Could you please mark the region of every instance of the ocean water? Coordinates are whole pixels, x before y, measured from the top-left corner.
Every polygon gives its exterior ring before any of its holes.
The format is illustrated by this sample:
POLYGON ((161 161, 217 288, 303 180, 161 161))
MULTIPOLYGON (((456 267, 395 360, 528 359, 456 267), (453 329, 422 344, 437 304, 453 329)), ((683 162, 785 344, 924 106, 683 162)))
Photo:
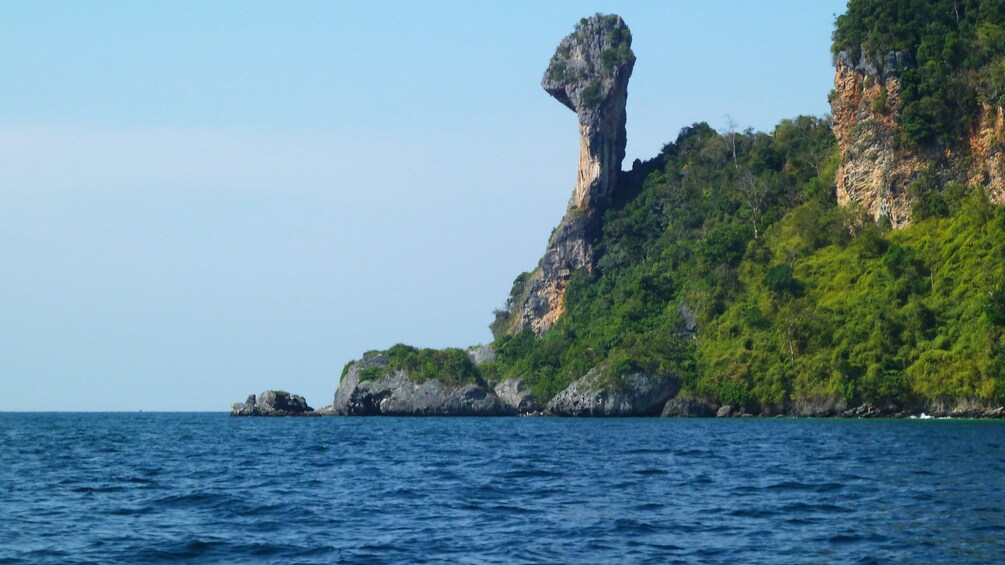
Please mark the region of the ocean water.
POLYGON ((200 562, 355 563, 597 563, 1001 563, 1005 558, 1005 421, 716 420, 488 418, 345 418, 249 419, 217 414, 0 414, 0 562, 35 563, 196 561, 200 562))

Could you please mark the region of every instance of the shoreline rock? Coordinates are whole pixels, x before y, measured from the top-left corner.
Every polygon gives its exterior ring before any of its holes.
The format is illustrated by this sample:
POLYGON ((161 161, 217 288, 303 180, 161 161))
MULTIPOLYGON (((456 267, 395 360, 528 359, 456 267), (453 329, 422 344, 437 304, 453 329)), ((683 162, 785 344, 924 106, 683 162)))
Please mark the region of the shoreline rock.
POLYGON ((421 382, 413 382, 405 371, 398 370, 371 380, 361 380, 361 375, 365 369, 387 367, 389 361, 384 354, 369 354, 354 362, 341 379, 331 407, 327 411, 333 414, 358 416, 377 415, 406 416, 499 416, 511 414, 496 395, 475 384, 451 386, 432 379, 421 382))
POLYGON ((313 416, 317 415, 302 396, 288 393, 284 391, 271 390, 260 393, 257 397, 253 394, 249 395, 244 403, 233 403, 231 410, 231 416, 240 417, 279 417, 302 416, 313 416))
POLYGON ((661 418, 710 418, 716 415, 713 405, 707 401, 698 399, 676 397, 667 401, 660 415, 661 418))
POLYGON ((524 381, 519 379, 509 378, 504 380, 495 386, 494 391, 499 400, 515 414, 533 414, 542 412, 543 408, 534 398, 524 381))
POLYGON ((547 405, 547 413, 558 416, 623 417, 658 416, 664 408, 667 401, 677 393, 677 382, 672 378, 658 377, 644 373, 635 373, 622 377, 617 385, 609 381, 603 368, 595 368, 560 392, 547 405))

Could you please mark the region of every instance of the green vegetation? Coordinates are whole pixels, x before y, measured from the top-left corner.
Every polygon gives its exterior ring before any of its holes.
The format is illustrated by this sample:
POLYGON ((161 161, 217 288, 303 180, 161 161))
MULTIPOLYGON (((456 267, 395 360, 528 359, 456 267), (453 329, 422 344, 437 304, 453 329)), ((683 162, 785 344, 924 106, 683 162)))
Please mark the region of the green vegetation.
MULTIPOLYGON (((680 381, 682 395, 756 407, 778 406, 801 400, 843 399, 850 403, 911 405, 924 400, 1005 402, 1005 208, 992 207, 982 187, 942 182, 934 167, 906 187, 915 203, 912 226, 893 231, 856 209, 836 206, 834 182, 839 156, 828 121, 808 116, 782 121, 772 133, 716 131, 703 122, 687 128, 656 157, 621 175, 614 199, 605 210, 594 241, 595 269, 573 273, 566 289, 564 315, 540 338, 529 329, 512 333, 530 275, 524 272, 515 280, 505 307, 496 311, 492 327, 496 360, 474 368, 462 350, 435 351, 398 345, 388 350, 389 365, 363 370, 361 380, 405 368, 413 379, 487 383, 510 377, 523 378, 539 401, 545 401, 593 369, 600 367, 613 386, 637 370, 680 381), (683 319, 695 316, 698 331, 687 331, 683 319)), ((857 60, 864 55, 902 51, 912 66, 901 69, 901 123, 911 143, 955 143, 973 122, 978 102, 1001 104, 1005 96, 1005 2, 984 0, 851 0, 847 14, 838 18, 834 47, 857 60)), ((889 111, 886 91, 871 102, 875 111, 889 111)))
MULTIPOLYGON (((497 361, 482 369, 488 377, 524 377, 537 397, 546 400, 595 366, 605 366, 613 379, 640 369, 681 379, 684 394, 749 405, 778 405, 796 400, 838 396, 852 403, 910 403, 924 399, 1005 401, 1005 211, 990 206, 982 191, 956 186, 928 193, 939 195, 926 218, 895 232, 878 227, 858 210, 837 207, 832 186, 838 156, 826 122, 804 117, 781 122, 772 135, 751 132, 719 134, 703 123, 687 129, 654 160, 636 165, 622 180, 617 200, 603 218, 602 232, 595 244, 599 257, 595 273, 577 272, 568 286, 566 314, 540 339, 527 330, 515 335, 496 335, 497 361), (683 331, 679 306, 683 302, 698 313, 699 329, 695 338, 683 331)), ((514 293, 522 292, 524 275, 514 282, 514 293)), ((503 309, 495 327, 507 327, 503 309)))
POLYGON ((596 107, 602 102, 602 92, 600 84, 594 79, 583 91, 582 99, 584 104, 588 107, 596 107))
MULTIPOLYGON (((603 216, 601 233, 594 246, 599 260, 594 273, 578 272, 571 278, 566 295, 566 314, 539 339, 529 329, 517 335, 496 335, 497 361, 484 369, 492 378, 523 377, 539 399, 546 400, 595 366, 604 366, 613 377, 639 370, 683 379, 686 388, 697 391, 701 376, 700 342, 681 330, 681 301, 697 311, 702 325, 724 312, 740 293, 739 270, 754 235, 777 223, 788 211, 808 201, 834 201, 832 180, 836 164, 834 139, 825 121, 806 117, 782 122, 772 135, 751 132, 720 135, 703 123, 684 129, 676 142, 667 145, 656 159, 637 165, 622 177, 615 200, 603 216)), ((506 328, 506 310, 498 311, 494 328, 506 328)), ((514 282, 514 294, 522 292, 523 276, 514 282)))
POLYGON ((959 141, 976 119, 980 101, 997 106, 1005 102, 1005 4, 998 0, 850 0, 847 12, 838 18, 833 37, 833 53, 847 52, 855 64, 863 57, 884 58, 893 51, 906 55, 904 68, 899 70, 902 89, 902 109, 899 118, 908 141, 921 145, 936 143, 951 145, 959 141))
MULTIPOLYGON (((479 371, 475 368, 464 350, 453 348, 438 350, 426 348, 421 349, 398 343, 382 353, 388 358, 387 366, 373 366, 360 370, 359 381, 375 380, 400 370, 406 371, 410 380, 421 383, 432 379, 451 385, 484 384, 479 371)), ((348 370, 350 364, 343 371, 343 376, 348 370)), ((377 354, 375 350, 366 355, 377 354)))
POLYGON ((1005 339, 1001 303, 1005 266, 1005 211, 990 206, 983 192, 975 190, 948 205, 956 211, 947 217, 930 218, 905 229, 886 233, 870 222, 856 222, 853 212, 810 202, 790 212, 760 241, 751 243, 739 271, 740 294, 706 328, 699 342, 702 370, 697 391, 720 396, 728 391, 736 401, 771 404, 794 398, 842 397, 852 404, 867 402, 906 405, 925 399, 976 399, 999 402, 1005 400, 1005 339))
POLYGON ((388 350, 389 365, 363 370, 362 380, 405 368, 416 381, 434 378, 453 383, 496 381, 509 376, 524 378, 537 398, 545 401, 596 366, 603 367, 614 386, 622 376, 641 370, 680 380, 684 394, 756 407, 824 397, 844 398, 851 403, 912 403, 923 399, 1005 401, 1005 210, 991 206, 982 190, 953 185, 934 190, 925 218, 894 232, 876 225, 861 212, 836 206, 833 183, 838 154, 826 121, 803 117, 781 122, 772 134, 748 132, 719 134, 703 123, 688 128, 657 157, 624 174, 594 247, 599 258, 594 273, 576 272, 569 283, 564 316, 540 338, 528 329, 513 335, 506 333, 529 275, 525 273, 516 278, 507 307, 496 312, 496 361, 475 368, 461 349, 437 351, 398 345, 388 350), (681 303, 695 311, 699 322, 696 337, 682 330, 681 303))

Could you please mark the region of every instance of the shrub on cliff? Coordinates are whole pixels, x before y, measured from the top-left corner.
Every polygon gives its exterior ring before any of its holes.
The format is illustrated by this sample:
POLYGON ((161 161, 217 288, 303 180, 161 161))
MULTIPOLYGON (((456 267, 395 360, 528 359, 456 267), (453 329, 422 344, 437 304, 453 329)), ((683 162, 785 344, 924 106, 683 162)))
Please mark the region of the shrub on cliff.
POLYGON ((855 209, 838 207, 834 198, 835 145, 826 121, 806 117, 781 122, 772 135, 751 132, 719 134, 703 123, 687 128, 654 159, 636 165, 620 181, 613 205, 605 213, 596 244, 600 258, 593 273, 579 272, 570 279, 564 316, 539 339, 529 331, 497 339, 494 375, 522 377, 539 399, 546 400, 597 365, 616 373, 640 370, 679 378, 685 394, 714 397, 724 403, 773 405, 823 397, 840 397, 851 403, 906 404, 920 400, 973 398, 1005 402, 1005 263, 1005 211, 989 205, 982 191, 955 186, 933 188, 946 199, 935 214, 902 230, 883 229, 855 209), (749 174, 765 188, 759 212, 761 237, 754 238, 752 202, 735 186, 749 174), (697 333, 684 331, 681 304, 696 312, 697 333))
POLYGON ((957 142, 977 118, 978 101, 1000 106, 1005 96, 1005 5, 998 1, 976 0, 849 0, 847 13, 838 17, 833 37, 834 54, 845 51, 855 64, 863 57, 883 57, 892 51, 905 54, 907 63, 900 71, 902 106, 900 122, 909 139, 918 144, 938 142, 949 144, 957 142))

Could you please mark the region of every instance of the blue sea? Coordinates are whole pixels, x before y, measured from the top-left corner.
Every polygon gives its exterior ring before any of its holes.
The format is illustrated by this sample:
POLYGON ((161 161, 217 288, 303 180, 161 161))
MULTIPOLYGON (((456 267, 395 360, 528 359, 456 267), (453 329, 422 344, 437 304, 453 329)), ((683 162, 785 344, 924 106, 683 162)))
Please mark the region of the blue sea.
POLYGON ((0 563, 125 562, 420 563, 1002 563, 1005 558, 1005 421, 866 420, 715 420, 496 418, 231 418, 224 414, 48 414, 0 413, 0 563))

